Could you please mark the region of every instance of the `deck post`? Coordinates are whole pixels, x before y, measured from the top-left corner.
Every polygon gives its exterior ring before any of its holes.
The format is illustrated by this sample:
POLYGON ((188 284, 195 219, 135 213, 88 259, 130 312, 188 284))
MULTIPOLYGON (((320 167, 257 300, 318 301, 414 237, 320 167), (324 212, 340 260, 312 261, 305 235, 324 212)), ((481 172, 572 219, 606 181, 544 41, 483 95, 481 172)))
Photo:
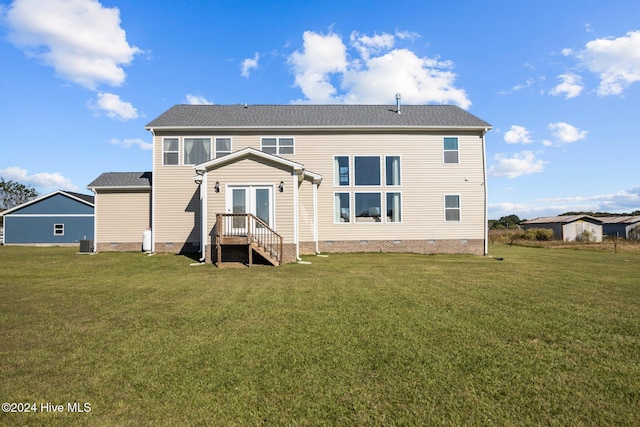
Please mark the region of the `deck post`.
POLYGON ((222 232, 221 229, 222 221, 222 217, 219 213, 216 216, 216 239, 217 261, 217 268, 221 268, 222 259, 221 252, 222 248, 221 241, 222 232))

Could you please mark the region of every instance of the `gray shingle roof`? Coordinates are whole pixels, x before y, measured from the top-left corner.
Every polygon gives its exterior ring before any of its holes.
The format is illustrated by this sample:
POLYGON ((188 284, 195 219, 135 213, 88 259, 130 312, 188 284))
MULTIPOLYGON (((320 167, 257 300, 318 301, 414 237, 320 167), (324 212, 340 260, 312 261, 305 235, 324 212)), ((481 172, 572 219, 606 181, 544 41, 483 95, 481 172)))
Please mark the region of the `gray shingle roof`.
POLYGON ((151 187, 152 173, 150 172, 107 172, 102 174, 87 186, 88 188, 101 187, 151 187))
POLYGON ((314 127, 325 128, 346 127, 412 127, 435 128, 491 128, 490 124, 456 106, 448 105, 401 105, 401 114, 396 113, 396 105, 342 105, 251 105, 247 106, 239 105, 177 105, 171 108, 149 123, 146 129, 169 128, 200 128, 221 127, 225 128, 314 127))
POLYGON ((95 203, 94 196, 92 195, 87 195, 85 194, 68 191, 64 191, 64 193, 68 194, 74 197, 78 198, 87 202, 93 205, 95 203))

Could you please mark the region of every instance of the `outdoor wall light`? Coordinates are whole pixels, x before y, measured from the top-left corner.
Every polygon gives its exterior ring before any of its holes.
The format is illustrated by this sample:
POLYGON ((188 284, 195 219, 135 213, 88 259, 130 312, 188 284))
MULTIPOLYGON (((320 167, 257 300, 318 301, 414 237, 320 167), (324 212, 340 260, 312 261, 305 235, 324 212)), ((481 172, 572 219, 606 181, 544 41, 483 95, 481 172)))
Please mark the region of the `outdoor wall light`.
POLYGON ((218 181, 217 180, 214 186, 214 191, 217 193, 221 192, 220 191, 220 186, 218 181))
POLYGON ((284 183, 285 182, 281 181, 278 187, 279 192, 283 192, 284 190, 284 183))

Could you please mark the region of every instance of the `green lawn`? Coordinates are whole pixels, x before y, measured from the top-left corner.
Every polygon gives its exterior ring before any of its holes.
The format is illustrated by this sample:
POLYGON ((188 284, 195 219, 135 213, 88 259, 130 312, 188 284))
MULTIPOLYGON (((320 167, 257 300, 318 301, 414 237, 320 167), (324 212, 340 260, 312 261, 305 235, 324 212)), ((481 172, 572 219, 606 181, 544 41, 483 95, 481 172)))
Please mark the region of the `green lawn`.
POLYGON ((35 402, 38 413, 0 413, 0 425, 54 424, 125 425, 461 425, 640 425, 640 255, 494 245, 489 248, 494 257, 394 254, 354 254, 304 258, 313 264, 219 270, 211 266, 188 266, 193 260, 181 256, 116 253, 77 256, 75 248, 0 247, 0 399, 4 402, 35 402), (90 412, 69 413, 67 403, 90 403, 90 412), (64 413, 43 412, 41 404, 64 405, 64 413))

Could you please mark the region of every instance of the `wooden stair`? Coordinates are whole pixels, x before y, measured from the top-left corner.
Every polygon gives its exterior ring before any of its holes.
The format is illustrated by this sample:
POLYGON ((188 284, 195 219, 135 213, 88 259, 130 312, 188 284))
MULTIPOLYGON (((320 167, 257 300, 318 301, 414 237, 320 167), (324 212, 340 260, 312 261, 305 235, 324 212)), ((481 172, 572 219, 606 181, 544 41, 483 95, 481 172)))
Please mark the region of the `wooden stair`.
POLYGON ((218 267, 222 267, 222 250, 225 245, 246 245, 248 250, 248 266, 252 267, 254 253, 258 254, 271 265, 276 266, 282 265, 283 261, 283 238, 259 218, 251 214, 217 214, 216 219, 215 234, 216 238, 217 262, 218 267))

